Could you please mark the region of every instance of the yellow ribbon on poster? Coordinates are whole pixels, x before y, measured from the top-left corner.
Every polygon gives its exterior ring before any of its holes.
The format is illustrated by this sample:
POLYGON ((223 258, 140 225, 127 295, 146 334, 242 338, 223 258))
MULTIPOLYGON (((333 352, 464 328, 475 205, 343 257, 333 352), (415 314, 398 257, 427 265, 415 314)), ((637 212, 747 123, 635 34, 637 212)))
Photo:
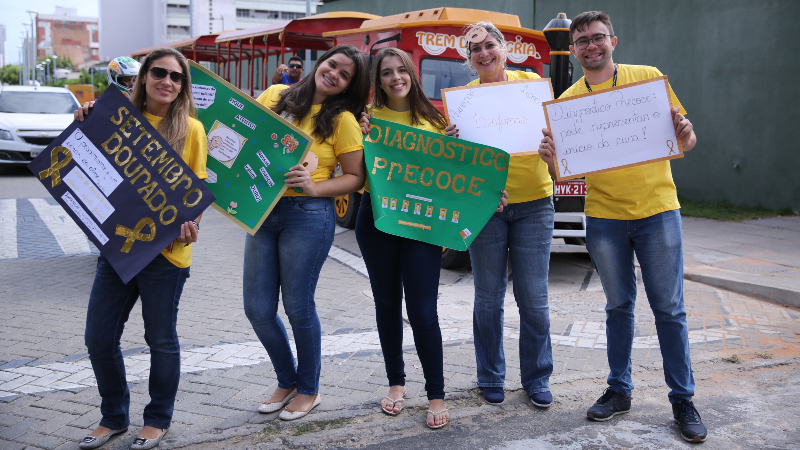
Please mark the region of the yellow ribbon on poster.
POLYGON ((39 174, 41 181, 48 177, 51 178, 52 187, 58 186, 61 183, 60 170, 66 166, 72 159, 71 149, 61 146, 57 146, 52 149, 51 154, 51 167, 42 171, 39 174), (64 154, 65 158, 60 161, 58 159, 58 154, 64 154))
POLYGON ((146 217, 139 220, 133 230, 118 224, 116 230, 115 234, 127 238, 121 249, 121 252, 128 253, 132 247, 136 240, 147 242, 152 241, 154 238, 156 233, 156 229, 154 221, 150 217, 146 217), (141 232, 145 226, 149 226, 151 231, 148 235, 141 232))

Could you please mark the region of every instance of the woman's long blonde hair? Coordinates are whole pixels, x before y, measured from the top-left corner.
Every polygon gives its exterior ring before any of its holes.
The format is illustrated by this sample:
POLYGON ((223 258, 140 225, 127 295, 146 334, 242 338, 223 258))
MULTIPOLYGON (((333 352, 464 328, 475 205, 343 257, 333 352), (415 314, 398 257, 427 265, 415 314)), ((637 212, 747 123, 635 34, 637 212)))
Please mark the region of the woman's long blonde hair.
POLYGON ((195 106, 191 92, 191 79, 189 67, 186 57, 173 48, 160 48, 151 52, 145 59, 137 76, 131 101, 140 112, 146 112, 146 89, 143 82, 154 61, 166 56, 171 56, 176 59, 187 78, 181 86, 177 97, 171 104, 166 115, 159 123, 157 130, 177 153, 182 156, 184 144, 189 127, 189 118, 195 116, 195 106))

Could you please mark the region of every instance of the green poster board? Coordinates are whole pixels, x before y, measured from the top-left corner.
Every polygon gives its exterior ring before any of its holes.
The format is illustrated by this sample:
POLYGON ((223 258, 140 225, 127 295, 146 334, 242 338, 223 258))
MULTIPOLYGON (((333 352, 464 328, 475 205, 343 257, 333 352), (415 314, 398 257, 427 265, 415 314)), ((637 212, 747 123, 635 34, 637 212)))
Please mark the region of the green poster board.
POLYGON ((458 250, 466 250, 495 211, 500 201, 500 192, 505 186, 510 158, 509 154, 499 149, 383 120, 372 118, 370 133, 365 139, 365 160, 376 228, 387 233, 458 250))
POLYGON ((204 125, 208 139, 207 186, 217 197, 212 206, 252 235, 256 232, 286 189, 284 173, 305 159, 313 142, 312 138, 237 88, 191 60, 192 93, 196 104, 197 119, 204 125))

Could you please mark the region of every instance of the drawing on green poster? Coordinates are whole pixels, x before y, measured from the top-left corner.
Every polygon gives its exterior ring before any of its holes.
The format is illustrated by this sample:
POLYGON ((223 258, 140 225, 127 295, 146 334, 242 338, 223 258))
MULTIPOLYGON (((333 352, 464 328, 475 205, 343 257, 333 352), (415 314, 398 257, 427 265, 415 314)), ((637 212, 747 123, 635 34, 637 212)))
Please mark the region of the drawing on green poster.
POLYGON ((268 108, 197 63, 191 61, 192 92, 195 102, 197 118, 207 131, 208 147, 207 169, 208 175, 207 186, 217 197, 212 206, 232 221, 252 235, 256 232, 286 190, 284 174, 297 164, 314 159, 310 148, 313 142, 312 138, 268 108))
POLYGON ((208 145, 208 155, 214 158, 221 163, 229 168, 231 168, 235 160, 247 141, 247 138, 241 135, 225 125, 218 120, 216 120, 207 135, 208 145))
POLYGON ((387 233, 465 251, 495 211, 500 201, 500 192, 505 186, 510 158, 509 154, 500 149, 438 134, 383 120, 372 118, 370 122, 370 133, 364 140, 366 166, 376 228, 387 233))

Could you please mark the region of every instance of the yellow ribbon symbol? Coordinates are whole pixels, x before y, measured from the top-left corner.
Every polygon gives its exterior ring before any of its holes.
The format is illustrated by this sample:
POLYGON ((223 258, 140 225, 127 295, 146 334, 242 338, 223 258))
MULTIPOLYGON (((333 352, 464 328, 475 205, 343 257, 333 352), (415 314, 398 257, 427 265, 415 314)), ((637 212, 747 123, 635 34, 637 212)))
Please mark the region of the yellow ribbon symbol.
POLYGON ((564 166, 564 174, 571 173, 568 168, 568 163, 566 159, 562 159, 561 162, 564 166))
POLYGON ((136 240, 147 242, 151 241, 154 239, 156 232, 155 223, 151 218, 146 217, 139 220, 133 230, 130 229, 121 225, 117 225, 115 234, 127 238, 120 251, 127 254, 136 240), (151 234, 144 234, 140 232, 145 226, 150 226, 151 234))
POLYGON ((674 149, 673 147, 674 145, 673 141, 669 140, 667 140, 666 143, 670 150, 669 154, 668 155, 674 154, 678 154, 674 149))
POLYGON ((65 167, 72 159, 71 151, 69 149, 62 146, 57 146, 52 149, 51 154, 51 167, 40 172, 39 174, 41 181, 48 177, 51 177, 52 185, 51 187, 55 187, 61 183, 61 179, 59 170, 65 167), (64 154, 65 158, 58 162, 58 153, 64 154))

